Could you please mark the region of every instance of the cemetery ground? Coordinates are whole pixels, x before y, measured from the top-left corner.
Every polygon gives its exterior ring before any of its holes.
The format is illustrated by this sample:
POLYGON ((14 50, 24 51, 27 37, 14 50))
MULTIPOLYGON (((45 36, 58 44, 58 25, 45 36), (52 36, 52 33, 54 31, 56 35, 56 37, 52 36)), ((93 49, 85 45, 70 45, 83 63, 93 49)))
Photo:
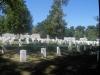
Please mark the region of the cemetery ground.
POLYGON ((28 62, 19 62, 19 53, 17 53, 13 51, 11 53, 11 51, 5 54, 0 54, 0 75, 99 75, 100 72, 99 71, 97 63, 97 58, 95 54, 93 55, 69 55, 59 56, 55 56, 55 54, 51 54, 53 53, 47 55, 47 58, 42 58, 40 54, 34 54, 32 53, 28 54, 27 61, 28 62))

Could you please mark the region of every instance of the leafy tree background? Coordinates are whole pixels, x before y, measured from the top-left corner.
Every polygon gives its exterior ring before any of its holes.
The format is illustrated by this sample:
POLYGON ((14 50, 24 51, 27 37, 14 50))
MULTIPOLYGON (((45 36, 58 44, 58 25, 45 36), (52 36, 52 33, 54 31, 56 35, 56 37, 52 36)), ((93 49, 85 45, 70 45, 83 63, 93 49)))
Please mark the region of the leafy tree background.
POLYGON ((0 33, 13 33, 17 34, 18 32, 18 34, 23 33, 28 33, 26 32, 31 33, 31 32, 34 33, 39 33, 43 38, 46 37, 47 34, 49 34, 51 38, 56 38, 54 37, 63 38, 64 36, 67 37, 76 37, 76 39, 78 39, 85 36, 86 38, 87 36, 88 40, 95 40, 97 39, 99 35, 99 20, 100 20, 98 16, 97 15, 96 20, 98 23, 95 25, 88 25, 88 27, 87 27, 80 25, 76 27, 72 26, 67 28, 68 24, 64 19, 65 13, 64 15, 63 9, 63 5, 68 5, 69 0, 53 0, 53 3, 51 8, 49 12, 49 14, 46 19, 39 23, 35 26, 33 28, 32 22, 32 18, 30 13, 25 3, 25 0, 0 0, 0 33))
POLYGON ((63 20, 64 15, 62 7, 62 5, 67 4, 68 0, 53 0, 53 4, 49 13, 49 14, 45 20, 40 23, 38 23, 37 28, 36 26, 38 33, 39 31, 41 35, 45 34, 49 34, 51 38, 56 38, 54 37, 63 38, 65 34, 65 28, 67 24, 64 19, 63 20), (42 32, 41 30, 42 28, 42 32))
POLYGON ((18 32, 18 34, 22 33, 31 32, 32 30, 32 18, 29 11, 28 10, 28 9, 25 4, 25 1, 23 0, 1 0, 0 3, 0 9, 2 10, 2 14, 3 12, 4 14, 2 18, 3 20, 1 26, 0 24, 0 32, 3 33, 8 32, 9 33, 13 33, 17 34, 18 32), (2 28, 4 30, 1 31, 2 28), (4 24, 3 22, 4 20, 4 24))

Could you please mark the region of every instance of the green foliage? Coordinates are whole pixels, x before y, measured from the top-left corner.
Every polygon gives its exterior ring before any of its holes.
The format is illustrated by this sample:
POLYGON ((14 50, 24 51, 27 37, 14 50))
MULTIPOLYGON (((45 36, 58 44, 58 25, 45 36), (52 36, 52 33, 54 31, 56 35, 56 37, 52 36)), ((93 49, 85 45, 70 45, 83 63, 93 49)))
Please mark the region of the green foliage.
MULTIPOLYGON (((40 27, 37 29, 40 33, 41 32, 41 34, 49 34, 51 38, 52 36, 54 38, 55 37, 62 38, 63 37, 65 33, 65 29, 66 23, 64 19, 63 20, 64 13, 63 15, 62 4, 61 0, 54 0, 52 7, 50 11, 50 13, 47 17, 47 19, 46 19, 40 23, 39 23, 37 27, 40 27), (43 31, 41 31, 41 30, 42 30, 43 31)), ((66 1, 67 1, 68 0, 66 0, 66 1)))
POLYGON ((77 39, 81 38, 85 36, 85 27, 83 26, 77 26, 75 30, 75 35, 76 39, 77 39))
POLYGON ((98 39, 100 36, 99 32, 100 30, 100 17, 98 15, 96 18, 97 23, 96 26, 97 32, 96 30, 97 34, 98 39))
POLYGON ((36 29, 36 33, 39 33, 42 38, 46 38, 47 30, 46 31, 44 24, 45 26, 44 22, 44 21, 40 23, 39 22, 36 28, 34 29, 36 29))
POLYGON ((86 31, 86 35, 89 40, 96 40, 98 36, 97 37, 98 33, 97 35, 98 32, 96 27, 94 26, 88 26, 86 31))
POLYGON ((68 37, 74 37, 75 31, 74 27, 72 25, 70 28, 66 28, 65 31, 65 36, 68 37))
MULTIPOLYGON (((15 0, 17 1, 13 0, 11 0, 7 1, 9 0, 4 0, 3 2, 2 0, 2 5, 5 7, 2 7, 6 10, 4 12, 5 16, 4 14, 5 18, 5 22, 4 20, 5 23, 4 28, 5 32, 14 33, 22 33, 31 32, 32 28, 32 18, 29 12, 27 7, 26 6, 24 2, 24 0, 15 0)), ((4 26, 0 27, 3 28, 3 27, 4 26)))
POLYGON ((2 45, 2 41, 0 39, 0 47, 2 45))
POLYGON ((51 43, 47 44, 47 47, 46 47, 49 53, 50 52, 56 52, 56 49, 57 45, 58 44, 54 43, 49 44, 51 43))
POLYGON ((97 24, 96 26, 92 25, 89 25, 87 28, 83 26, 77 26, 75 29, 73 26, 69 28, 66 28, 65 31, 65 36, 70 37, 74 37, 74 35, 76 39, 78 39, 84 37, 84 36, 87 37, 88 40, 96 40, 98 38, 99 34, 99 25, 97 24))
POLYGON ((0 16, 0 33, 4 32, 4 16, 0 16))
POLYGON ((99 50, 99 46, 86 45, 80 44, 78 46, 79 46, 79 50, 77 50, 77 46, 78 45, 72 44, 70 48, 69 49, 68 44, 63 44, 59 45, 56 43, 47 43, 49 44, 45 43, 41 43, 37 42, 38 43, 34 42, 36 43, 24 44, 18 48, 19 45, 17 44, 8 45, 4 46, 7 50, 11 50, 16 51, 19 53, 19 49, 20 51, 22 49, 27 50, 28 53, 32 53, 37 54, 39 53, 40 55, 41 48, 46 48, 47 54, 51 53, 49 54, 53 53, 51 54, 56 54, 56 50, 58 50, 56 48, 57 46, 60 47, 61 53, 63 55, 74 55, 81 54, 90 55, 92 53, 96 53, 97 50, 99 50))

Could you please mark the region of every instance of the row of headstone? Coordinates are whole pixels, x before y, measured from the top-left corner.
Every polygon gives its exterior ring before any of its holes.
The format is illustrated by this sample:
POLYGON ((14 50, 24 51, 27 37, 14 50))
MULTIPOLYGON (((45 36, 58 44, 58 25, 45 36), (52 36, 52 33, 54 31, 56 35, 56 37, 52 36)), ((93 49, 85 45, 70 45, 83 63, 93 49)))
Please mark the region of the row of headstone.
MULTIPOLYGON (((27 57, 27 53, 26 50, 20 50, 20 62, 26 62, 27 57)), ((47 56, 46 52, 46 48, 41 48, 41 54, 42 58, 46 58, 47 56)), ((61 52, 59 47, 57 47, 57 51, 56 55, 59 56, 61 56, 61 52)), ((98 49, 97 56, 97 63, 99 60, 99 51, 98 49)), ((80 50, 79 46, 78 45, 77 48, 79 52, 80 50)), ((2 53, 3 53, 3 52, 2 51, 2 53)))
POLYGON ((88 41, 86 37, 82 38, 79 39, 81 40, 76 40, 75 37, 64 37, 64 39, 58 39, 57 37, 54 39, 50 39, 49 35, 46 36, 48 37, 44 39, 42 38, 41 38, 39 34, 35 34, 29 35, 27 34, 23 35, 21 34, 18 39, 17 37, 19 36, 12 34, 4 34, 4 35, 0 37, 0 40, 4 43, 8 42, 7 41, 11 43, 13 43, 17 38, 17 40, 20 39, 20 40, 21 44, 23 42, 21 40, 24 39, 26 40, 24 41, 27 45, 28 44, 35 41, 35 39, 36 39, 42 43, 43 42, 47 42, 48 43, 52 41, 53 42, 58 42, 56 43, 61 44, 71 41, 71 42, 80 44, 80 43, 84 44, 85 43, 89 45, 91 44, 95 45, 93 44, 99 45, 99 44, 98 40, 94 41, 88 41), (30 39, 33 41, 28 40, 30 39))
MULTIPOLYGON (((20 62, 26 62, 27 56, 27 54, 26 50, 20 50, 20 62)), ((46 52, 46 48, 41 48, 41 54, 42 58, 46 58, 47 56, 46 52)), ((57 47, 57 51, 56 55, 59 56, 61 56, 61 52, 59 47, 57 47)))

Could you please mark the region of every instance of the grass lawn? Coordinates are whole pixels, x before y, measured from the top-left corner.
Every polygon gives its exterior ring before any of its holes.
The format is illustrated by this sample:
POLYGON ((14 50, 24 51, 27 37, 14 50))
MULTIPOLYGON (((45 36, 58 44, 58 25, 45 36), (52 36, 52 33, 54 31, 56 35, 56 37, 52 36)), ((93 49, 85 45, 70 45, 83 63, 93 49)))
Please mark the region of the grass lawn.
POLYGON ((54 55, 50 55, 50 54, 46 57, 48 58, 42 58, 41 55, 35 54, 33 54, 27 55, 27 62, 23 63, 19 62, 19 55, 20 54, 11 52, 0 56, 0 75, 97 75, 97 73, 100 73, 98 69, 97 68, 96 55, 79 55, 69 56, 71 55, 64 56, 60 56, 58 57, 54 55))

